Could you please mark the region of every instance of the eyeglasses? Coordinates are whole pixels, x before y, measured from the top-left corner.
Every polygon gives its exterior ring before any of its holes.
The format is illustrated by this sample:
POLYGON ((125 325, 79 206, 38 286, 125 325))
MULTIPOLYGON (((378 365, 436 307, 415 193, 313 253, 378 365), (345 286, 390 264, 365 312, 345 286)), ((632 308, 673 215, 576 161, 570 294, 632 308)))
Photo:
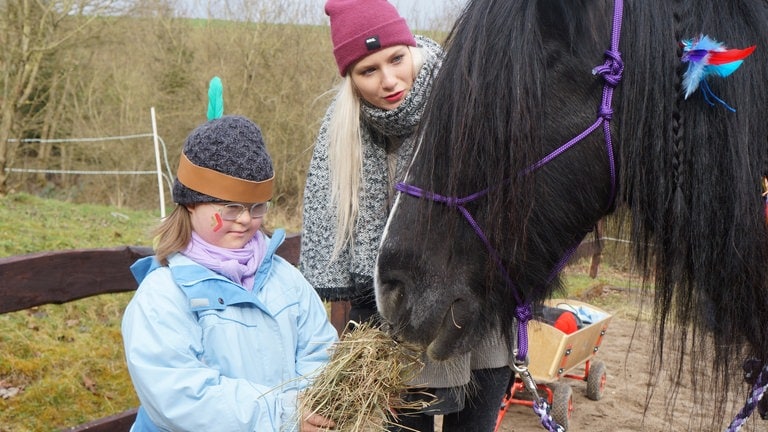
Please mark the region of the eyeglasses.
POLYGON ((261 218, 267 213, 270 202, 265 202, 263 203, 257 203, 250 205, 250 207, 240 203, 211 203, 214 205, 220 206, 218 212, 222 219, 226 221, 236 221, 247 208, 251 218, 261 218))

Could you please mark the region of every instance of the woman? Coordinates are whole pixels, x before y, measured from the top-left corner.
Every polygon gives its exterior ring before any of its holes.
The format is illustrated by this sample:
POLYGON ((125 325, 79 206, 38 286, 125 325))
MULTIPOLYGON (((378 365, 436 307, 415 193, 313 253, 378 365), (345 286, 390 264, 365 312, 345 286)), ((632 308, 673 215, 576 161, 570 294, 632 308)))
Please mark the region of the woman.
MULTIPOLYGON (((326 301, 350 301, 349 319, 360 322, 376 318, 376 308, 373 291, 373 273, 379 241, 392 203, 394 183, 402 178, 413 153, 415 135, 433 79, 439 69, 443 53, 438 44, 426 37, 414 36, 395 8, 385 0, 328 0, 324 9, 330 20, 334 55, 342 81, 321 125, 308 173, 304 195, 303 229, 300 266, 304 275, 326 301)), ((449 364, 428 363, 414 384, 422 384, 439 399, 425 413, 397 416, 403 430, 433 431, 434 414, 444 414, 443 431, 490 431, 494 429, 499 406, 510 377, 508 348, 499 335, 479 342, 477 352, 464 356, 449 364)))
POLYGON ((141 404, 132 432, 167 430, 226 431, 316 431, 331 428, 333 423, 315 414, 299 420, 296 410, 298 394, 310 383, 311 376, 329 361, 329 349, 338 338, 320 298, 295 267, 274 253, 284 238, 284 230, 276 230, 270 238, 260 229, 272 195, 274 171, 258 125, 241 116, 223 116, 198 126, 186 140, 173 189, 175 209, 156 230, 155 256, 139 260, 130 268, 140 285, 123 316, 122 329, 128 369, 141 404))

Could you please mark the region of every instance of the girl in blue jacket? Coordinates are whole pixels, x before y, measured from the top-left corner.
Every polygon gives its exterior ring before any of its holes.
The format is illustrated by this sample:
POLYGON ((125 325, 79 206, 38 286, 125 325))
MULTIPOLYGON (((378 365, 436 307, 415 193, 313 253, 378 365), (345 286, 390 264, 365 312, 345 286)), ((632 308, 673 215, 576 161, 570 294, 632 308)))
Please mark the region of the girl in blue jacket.
POLYGON ((260 229, 272 195, 274 171, 258 125, 240 116, 222 116, 197 127, 186 140, 172 192, 176 208, 156 229, 155 256, 141 259, 130 268, 140 285, 124 314, 122 330, 129 373, 141 403, 133 431, 314 431, 333 427, 332 422, 317 415, 300 418, 296 411, 298 394, 311 383, 311 376, 328 362, 330 348, 338 336, 318 295, 295 267, 274 253, 284 237, 284 231, 276 230, 270 238, 260 229))

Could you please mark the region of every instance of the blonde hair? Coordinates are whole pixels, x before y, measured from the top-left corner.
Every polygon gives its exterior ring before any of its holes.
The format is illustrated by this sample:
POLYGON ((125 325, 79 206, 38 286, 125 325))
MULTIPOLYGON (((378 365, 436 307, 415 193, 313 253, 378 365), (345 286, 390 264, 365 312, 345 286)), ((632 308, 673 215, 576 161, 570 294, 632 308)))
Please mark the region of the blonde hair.
POLYGON ((174 253, 184 251, 191 240, 193 230, 189 210, 183 205, 177 205, 169 216, 162 220, 162 221, 154 231, 154 246, 156 259, 164 266, 168 264, 167 258, 174 253))
MULTIPOLYGON (((336 233, 333 254, 336 258, 345 245, 354 243, 354 231, 357 221, 359 209, 359 196, 363 175, 362 169, 363 165, 362 133, 360 116, 361 98, 348 71, 337 88, 337 97, 329 125, 329 161, 331 186, 331 205, 336 209, 336 233)), ((424 62, 424 58, 421 48, 409 47, 412 56, 414 81, 424 62)))

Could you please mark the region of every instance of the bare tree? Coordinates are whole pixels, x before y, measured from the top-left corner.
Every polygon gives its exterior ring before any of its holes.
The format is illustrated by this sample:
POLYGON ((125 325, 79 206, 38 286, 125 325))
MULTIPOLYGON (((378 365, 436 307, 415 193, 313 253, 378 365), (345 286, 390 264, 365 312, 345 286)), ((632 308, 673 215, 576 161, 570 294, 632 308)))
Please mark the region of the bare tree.
POLYGON ((221 1, 202 2, 222 18, 201 17, 187 18, 177 5, 197 0, 71 0, 0 0, 0 82, 3 86, 0 103, 0 193, 20 191, 76 202, 104 203, 135 208, 154 208, 157 203, 155 176, 126 174, 92 175, 66 173, 34 175, 4 172, 7 167, 23 167, 69 171, 146 171, 155 167, 152 138, 73 142, 65 139, 132 136, 149 132, 150 108, 155 108, 158 130, 172 172, 187 134, 205 119, 208 81, 216 74, 224 80, 226 114, 245 114, 261 125, 280 178, 276 201, 288 214, 300 213, 300 197, 315 136, 331 94, 326 92, 338 81, 327 24, 323 19, 322 4, 283 0, 241 0, 220 8, 221 1), (63 139, 55 144, 18 143, 17 138, 63 139), (115 11, 108 6, 130 4, 131 10, 115 11))
POLYGON ((116 0, 57 0, 47 1, 25 0, 8 0, 0 3, 0 44, 2 51, 0 62, 2 89, 2 105, 0 109, 0 193, 5 193, 7 188, 7 176, 6 169, 13 161, 19 146, 18 140, 36 121, 39 129, 34 135, 51 134, 55 113, 46 113, 47 106, 46 101, 59 84, 68 82, 62 77, 67 73, 67 67, 57 67, 55 61, 65 55, 67 51, 93 36, 92 32, 99 17, 118 15, 118 7, 126 7, 127 2, 116 0), (48 126, 42 126, 48 120, 48 126))

